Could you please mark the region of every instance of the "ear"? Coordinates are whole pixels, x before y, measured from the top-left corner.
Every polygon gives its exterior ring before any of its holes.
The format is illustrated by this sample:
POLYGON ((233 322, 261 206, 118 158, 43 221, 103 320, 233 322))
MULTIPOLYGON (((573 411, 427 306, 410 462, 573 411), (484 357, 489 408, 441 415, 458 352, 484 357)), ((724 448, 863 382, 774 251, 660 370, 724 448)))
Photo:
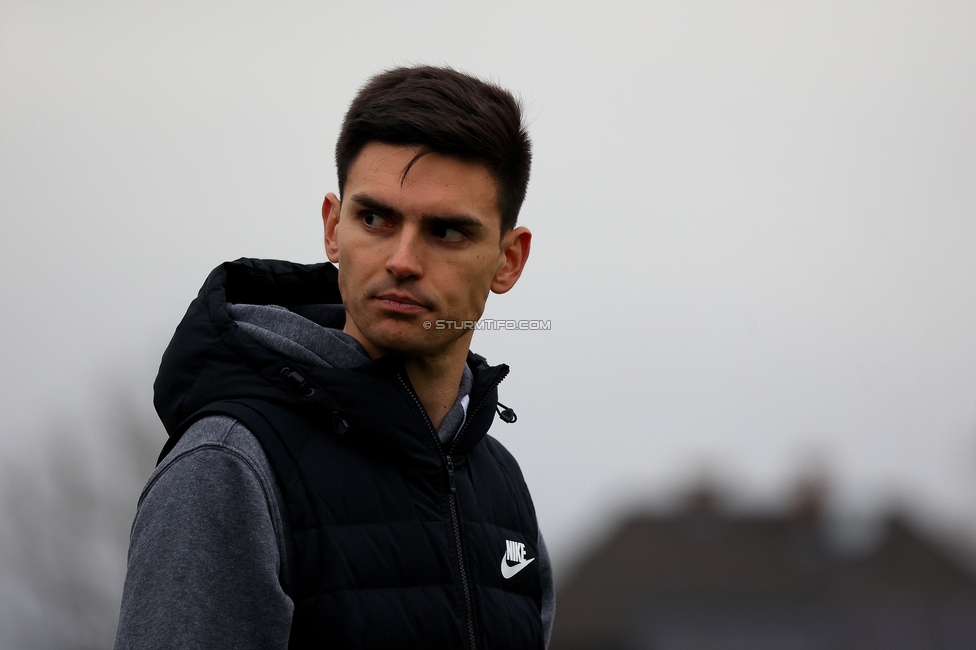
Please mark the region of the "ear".
POLYGON ((325 197, 322 207, 322 215, 324 226, 325 247, 329 260, 334 263, 338 262, 338 253, 339 249, 336 229, 339 222, 339 218, 341 205, 340 201, 336 195, 330 192, 325 197))
POLYGON ((501 245, 502 260, 490 286, 491 291, 497 294, 501 294, 508 291, 515 285, 521 274, 530 253, 531 233, 526 227, 519 227, 502 236, 501 245))

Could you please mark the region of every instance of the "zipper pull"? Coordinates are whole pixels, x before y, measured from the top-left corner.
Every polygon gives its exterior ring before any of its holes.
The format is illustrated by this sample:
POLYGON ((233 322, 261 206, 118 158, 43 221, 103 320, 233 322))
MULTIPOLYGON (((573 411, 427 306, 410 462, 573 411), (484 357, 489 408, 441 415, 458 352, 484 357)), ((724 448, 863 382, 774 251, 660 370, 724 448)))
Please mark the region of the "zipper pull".
POLYGON ((455 478, 453 461, 451 456, 446 456, 446 462, 450 489, 452 493, 456 493, 456 485, 455 478))

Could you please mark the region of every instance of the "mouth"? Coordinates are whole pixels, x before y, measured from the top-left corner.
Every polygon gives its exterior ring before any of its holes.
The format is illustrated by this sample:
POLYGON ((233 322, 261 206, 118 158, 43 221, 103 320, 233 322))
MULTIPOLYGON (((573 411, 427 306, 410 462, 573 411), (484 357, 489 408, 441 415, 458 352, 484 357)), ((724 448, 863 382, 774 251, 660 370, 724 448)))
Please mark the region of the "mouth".
POLYGON ((428 308, 419 300, 408 294, 397 292, 385 292, 375 297, 385 309, 402 314, 415 314, 428 308))

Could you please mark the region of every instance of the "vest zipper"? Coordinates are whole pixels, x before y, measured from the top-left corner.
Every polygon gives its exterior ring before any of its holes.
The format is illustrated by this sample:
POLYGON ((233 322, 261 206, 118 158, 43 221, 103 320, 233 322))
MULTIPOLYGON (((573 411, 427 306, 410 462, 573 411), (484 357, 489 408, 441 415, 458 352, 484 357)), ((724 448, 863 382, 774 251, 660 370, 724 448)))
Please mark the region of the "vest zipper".
POLYGON ((467 428, 472 418, 484 404, 492 390, 507 376, 507 372, 502 373, 489 387, 478 404, 468 415, 464 424, 447 451, 443 452, 439 437, 421 401, 401 371, 397 373, 400 381, 422 414, 441 456, 446 468, 449 488, 448 499, 454 535, 455 547, 461 580, 462 590, 465 602, 465 611, 470 650, 476 650, 476 643, 473 619, 473 605, 463 553, 462 542, 453 459, 451 455, 456 447, 458 441, 467 428))
POLYGON ((473 418, 481 409, 487 400, 488 396, 501 382, 508 374, 507 368, 490 384, 479 402, 466 416, 465 421, 461 429, 455 437, 446 453, 450 455, 456 447, 458 442, 468 427, 473 418))
POLYGON ((458 560, 463 594, 465 602, 467 628, 469 639, 469 646, 471 650, 476 650, 476 644, 473 620, 473 605, 462 548, 462 541, 457 502, 457 496, 453 460, 450 456, 445 456, 445 462, 447 470, 450 490, 449 500, 456 552, 458 560))

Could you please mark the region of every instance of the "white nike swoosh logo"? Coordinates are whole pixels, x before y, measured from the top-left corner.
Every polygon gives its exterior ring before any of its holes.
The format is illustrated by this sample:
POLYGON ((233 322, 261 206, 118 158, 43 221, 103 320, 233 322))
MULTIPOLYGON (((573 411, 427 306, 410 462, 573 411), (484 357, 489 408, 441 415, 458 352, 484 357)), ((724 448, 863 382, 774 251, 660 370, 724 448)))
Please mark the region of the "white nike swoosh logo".
POLYGON ((529 559, 510 567, 504 555, 501 561, 501 571, 503 579, 510 579, 531 563, 533 562, 535 558, 529 559))

